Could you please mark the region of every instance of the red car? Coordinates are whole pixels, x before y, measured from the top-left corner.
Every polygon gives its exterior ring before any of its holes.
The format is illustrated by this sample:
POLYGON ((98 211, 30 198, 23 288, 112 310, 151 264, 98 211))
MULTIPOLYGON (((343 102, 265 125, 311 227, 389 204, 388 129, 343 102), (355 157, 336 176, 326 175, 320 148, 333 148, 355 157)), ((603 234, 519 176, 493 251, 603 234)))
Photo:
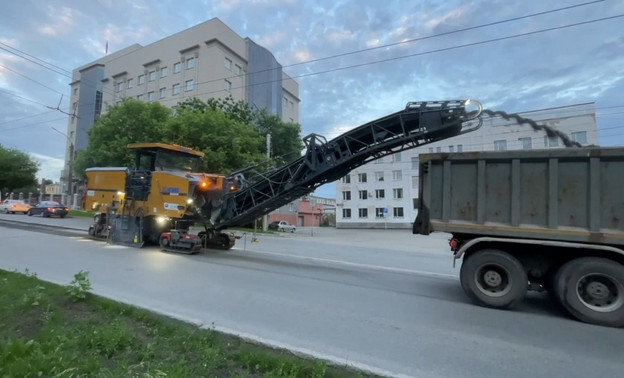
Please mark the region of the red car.
POLYGON ((27 214, 30 216, 36 215, 40 215, 44 217, 49 217, 53 215, 63 218, 68 214, 69 208, 62 204, 58 202, 54 201, 43 201, 38 203, 34 206, 29 209, 27 214))

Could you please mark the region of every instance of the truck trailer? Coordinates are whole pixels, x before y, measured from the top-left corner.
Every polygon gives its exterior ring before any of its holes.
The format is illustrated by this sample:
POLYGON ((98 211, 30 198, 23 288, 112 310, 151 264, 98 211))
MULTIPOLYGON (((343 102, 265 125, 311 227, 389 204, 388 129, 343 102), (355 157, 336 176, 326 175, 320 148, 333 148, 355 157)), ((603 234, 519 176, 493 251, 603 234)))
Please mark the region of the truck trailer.
POLYGON ((595 324, 618 327, 624 326, 624 197, 621 191, 624 186, 624 148, 585 147, 560 149, 420 154, 419 211, 413 227, 414 234, 448 233, 450 246, 456 260, 461 259, 460 279, 463 290, 472 301, 483 306, 498 308, 510 308, 522 301, 528 290, 545 290, 572 315, 582 321, 595 324))

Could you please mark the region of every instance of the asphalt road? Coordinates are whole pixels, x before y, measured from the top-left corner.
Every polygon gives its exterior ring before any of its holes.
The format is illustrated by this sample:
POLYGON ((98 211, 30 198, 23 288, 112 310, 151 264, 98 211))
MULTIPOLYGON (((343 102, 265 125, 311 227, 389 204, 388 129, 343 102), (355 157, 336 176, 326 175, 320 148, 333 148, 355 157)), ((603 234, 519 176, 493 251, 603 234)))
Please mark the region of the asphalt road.
POLYGON ((473 377, 494 376, 517 377, 614 377, 624 375, 624 330, 593 326, 570 319, 543 294, 529 294, 526 301, 514 311, 499 311, 471 305, 463 294, 443 235, 426 237, 412 235, 406 230, 372 230, 298 229, 297 233, 258 237, 259 243, 252 243, 251 235, 245 235, 230 252, 209 252, 191 256, 164 253, 155 248, 135 249, 110 245, 84 238, 89 220, 76 218, 50 219, 0 214, 0 268, 35 271, 41 279, 66 285, 79 270, 88 270, 95 293, 209 327, 343 364, 350 364, 382 375, 417 377, 473 377))

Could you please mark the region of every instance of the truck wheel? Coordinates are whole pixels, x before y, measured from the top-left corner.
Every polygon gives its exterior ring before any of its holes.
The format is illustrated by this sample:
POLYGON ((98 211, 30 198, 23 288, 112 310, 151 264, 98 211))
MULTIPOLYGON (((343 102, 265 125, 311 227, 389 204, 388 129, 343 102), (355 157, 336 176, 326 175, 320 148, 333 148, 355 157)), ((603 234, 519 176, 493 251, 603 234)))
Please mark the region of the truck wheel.
POLYGON ((486 249, 474 253, 464 259, 460 272, 460 280, 464 291, 472 301, 482 306, 507 309, 522 301, 527 291, 528 285, 527 275, 521 263, 513 256, 503 251, 492 249, 486 249))
POLYGON ((572 260, 564 265, 557 274, 557 293, 561 300, 562 305, 575 317, 583 322, 614 327, 624 327, 624 266, 614 261, 605 258, 585 257, 572 260))
POLYGON ((170 242, 169 238, 165 237, 166 236, 161 236, 159 240, 159 244, 162 249, 166 249, 169 248, 170 242))

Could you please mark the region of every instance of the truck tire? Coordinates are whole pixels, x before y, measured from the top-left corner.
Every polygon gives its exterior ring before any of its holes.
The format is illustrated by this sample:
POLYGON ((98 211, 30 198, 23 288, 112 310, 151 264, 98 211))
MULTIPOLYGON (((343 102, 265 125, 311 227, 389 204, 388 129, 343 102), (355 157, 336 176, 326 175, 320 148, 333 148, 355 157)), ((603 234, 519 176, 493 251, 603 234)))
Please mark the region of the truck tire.
POLYGON ((604 258, 584 257, 572 260, 562 266, 557 274, 557 294, 564 308, 572 315, 583 322, 613 327, 624 327, 624 266, 614 261, 604 258))
POLYGON ((460 280, 464 291, 469 298, 478 305, 495 308, 506 309, 510 308, 522 301, 526 294, 528 286, 528 278, 523 266, 514 256, 501 250, 491 249, 485 249, 465 257, 460 270, 460 280))

